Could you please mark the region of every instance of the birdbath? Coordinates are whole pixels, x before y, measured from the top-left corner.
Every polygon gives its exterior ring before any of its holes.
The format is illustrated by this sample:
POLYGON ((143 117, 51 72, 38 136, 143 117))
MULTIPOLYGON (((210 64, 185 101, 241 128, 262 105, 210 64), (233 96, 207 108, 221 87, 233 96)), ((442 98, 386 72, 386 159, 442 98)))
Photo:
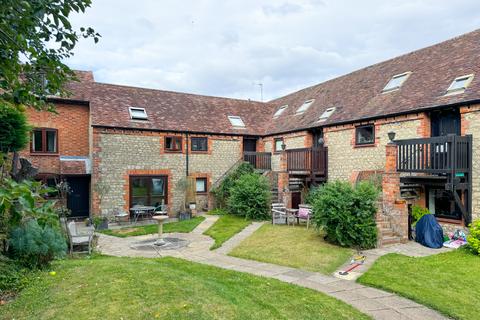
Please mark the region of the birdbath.
POLYGON ((154 244, 158 246, 162 246, 166 244, 165 240, 163 238, 163 225, 165 221, 169 219, 168 216, 163 216, 159 215, 161 216, 154 216, 153 219, 158 221, 158 238, 154 244))

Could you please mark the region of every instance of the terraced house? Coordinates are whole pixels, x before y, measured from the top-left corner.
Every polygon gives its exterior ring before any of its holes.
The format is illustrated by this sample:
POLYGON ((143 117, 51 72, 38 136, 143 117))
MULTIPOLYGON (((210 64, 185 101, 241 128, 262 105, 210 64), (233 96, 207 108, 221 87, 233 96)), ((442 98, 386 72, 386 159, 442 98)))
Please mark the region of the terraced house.
POLYGON ((93 214, 108 214, 119 208, 127 210, 136 204, 154 205, 169 204, 170 215, 175 215, 182 205, 184 193, 177 185, 186 176, 195 178, 197 206, 203 208, 214 205, 208 191, 241 161, 248 161, 272 180, 274 196, 294 207, 302 202, 302 189, 330 180, 347 180, 353 182, 380 174, 383 184, 383 200, 379 210, 378 221, 384 235, 384 242, 407 239, 408 210, 414 203, 429 208, 447 228, 467 225, 473 218, 480 218, 480 143, 476 142, 480 134, 480 30, 456 38, 377 64, 299 91, 266 103, 130 87, 95 82, 91 72, 79 72, 80 82, 71 84, 72 97, 67 99, 51 98, 57 106, 58 115, 29 111, 30 122, 36 127, 32 135, 31 148, 22 154, 40 169, 39 178, 51 182, 54 177, 65 177, 73 190, 67 202, 75 217, 93 214))

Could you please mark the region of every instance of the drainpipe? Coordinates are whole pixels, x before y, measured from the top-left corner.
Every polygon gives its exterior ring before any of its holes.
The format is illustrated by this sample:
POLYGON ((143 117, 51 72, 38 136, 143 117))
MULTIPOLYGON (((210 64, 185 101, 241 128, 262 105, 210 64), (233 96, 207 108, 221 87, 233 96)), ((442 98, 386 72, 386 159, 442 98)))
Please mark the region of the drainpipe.
POLYGON ((189 136, 187 132, 186 134, 186 177, 190 176, 189 175, 189 136))

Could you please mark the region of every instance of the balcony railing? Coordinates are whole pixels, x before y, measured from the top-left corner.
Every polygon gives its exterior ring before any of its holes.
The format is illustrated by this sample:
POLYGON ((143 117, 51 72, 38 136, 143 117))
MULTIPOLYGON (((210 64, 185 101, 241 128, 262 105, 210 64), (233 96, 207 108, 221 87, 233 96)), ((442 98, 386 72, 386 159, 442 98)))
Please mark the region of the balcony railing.
POLYGON ((255 169, 264 170, 271 170, 271 153, 267 152, 246 152, 245 150, 244 155, 244 161, 250 163, 255 169))
POLYGON ((328 151, 327 147, 316 147, 314 148, 308 148, 292 149, 286 150, 287 156, 287 171, 293 171, 310 172, 319 175, 327 175, 327 163, 328 151))
POLYGON ((415 139, 399 140, 394 141, 398 145, 397 171, 402 172, 417 172, 433 174, 445 174, 449 173, 454 175, 460 173, 467 173, 471 171, 472 151, 472 136, 463 136, 449 135, 447 136, 415 139))

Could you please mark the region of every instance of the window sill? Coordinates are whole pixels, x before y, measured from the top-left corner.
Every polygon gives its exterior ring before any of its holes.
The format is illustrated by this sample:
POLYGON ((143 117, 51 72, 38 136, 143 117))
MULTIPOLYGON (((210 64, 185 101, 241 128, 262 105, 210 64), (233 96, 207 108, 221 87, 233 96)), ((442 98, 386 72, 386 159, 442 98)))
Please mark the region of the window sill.
POLYGON ((196 192, 197 195, 208 195, 208 192, 196 192))
POLYGON ((202 151, 195 151, 191 150, 191 154, 209 154, 209 151, 208 150, 202 151))
POLYGON ((59 153, 52 153, 36 152, 30 152, 30 155, 33 156, 59 156, 59 153))
POLYGON ((355 143, 354 148, 365 148, 374 147, 378 146, 374 143, 370 143, 372 144, 356 144, 355 143))
POLYGON ((173 153, 180 154, 184 152, 181 150, 166 150, 165 148, 164 152, 167 153, 173 153))

